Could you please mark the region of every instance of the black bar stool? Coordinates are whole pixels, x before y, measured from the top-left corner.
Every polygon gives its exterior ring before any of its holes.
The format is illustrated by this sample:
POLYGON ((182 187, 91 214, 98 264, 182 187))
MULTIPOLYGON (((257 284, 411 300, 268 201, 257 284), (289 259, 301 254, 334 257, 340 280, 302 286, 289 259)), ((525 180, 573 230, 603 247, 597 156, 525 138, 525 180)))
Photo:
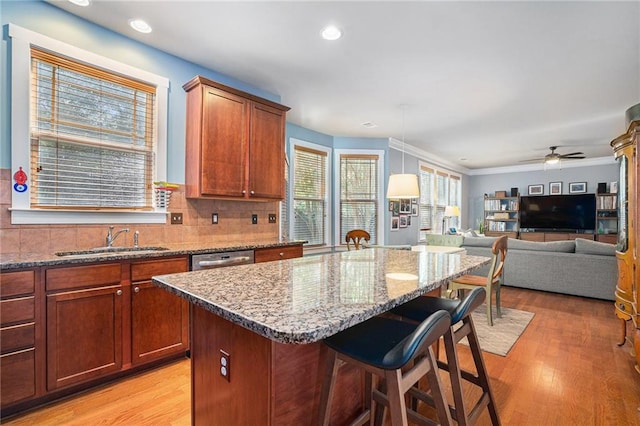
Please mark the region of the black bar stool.
POLYGON ((426 374, 432 394, 440 425, 451 425, 452 421, 447 402, 442 389, 435 356, 431 345, 450 330, 451 321, 449 313, 442 311, 433 314, 417 325, 402 321, 381 317, 375 317, 341 332, 324 340, 329 349, 324 380, 320 402, 319 425, 329 425, 334 385, 341 362, 350 363, 365 370, 367 403, 364 412, 351 424, 373 423, 373 419, 382 417, 375 415, 376 405, 381 403, 389 407, 393 426, 408 425, 408 417, 413 422, 431 425, 439 424, 406 407, 404 395, 426 374), (372 386, 372 375, 385 380, 382 386, 372 386))
MULTIPOLYGON (((423 296, 410 301, 392 310, 391 313, 412 321, 421 322, 435 312, 445 309, 451 316, 452 327, 444 334, 445 351, 447 362, 437 361, 439 367, 449 372, 454 400, 454 407, 450 407, 452 416, 460 426, 474 424, 484 408, 487 406, 493 426, 500 425, 500 422, 489 380, 473 322, 471 313, 485 301, 485 289, 480 287, 472 290, 464 300, 455 300, 444 298, 423 296), (467 337, 476 369, 476 373, 461 369, 456 348, 457 343, 465 337, 467 337), (462 389, 462 379, 468 381, 481 388, 483 392, 470 411, 466 410, 462 389), (463 325, 454 331, 454 326, 461 321, 463 325)), ((427 401, 432 405, 434 401, 427 401)))

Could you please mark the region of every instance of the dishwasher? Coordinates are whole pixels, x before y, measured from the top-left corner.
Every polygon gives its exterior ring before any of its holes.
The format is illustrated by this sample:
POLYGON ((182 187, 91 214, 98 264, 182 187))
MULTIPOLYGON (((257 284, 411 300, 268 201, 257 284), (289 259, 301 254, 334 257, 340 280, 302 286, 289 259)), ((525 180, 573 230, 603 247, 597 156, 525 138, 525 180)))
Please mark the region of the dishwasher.
POLYGON ((193 271, 209 269, 246 264, 254 264, 254 250, 245 250, 243 251, 238 251, 204 254, 192 255, 191 262, 191 270, 193 271))

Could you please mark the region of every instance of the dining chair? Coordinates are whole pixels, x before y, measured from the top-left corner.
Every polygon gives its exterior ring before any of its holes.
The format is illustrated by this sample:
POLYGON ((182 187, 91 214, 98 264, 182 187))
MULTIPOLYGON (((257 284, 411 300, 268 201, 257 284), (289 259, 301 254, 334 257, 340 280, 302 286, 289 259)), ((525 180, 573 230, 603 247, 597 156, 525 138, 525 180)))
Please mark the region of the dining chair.
POLYGON ((492 296, 495 291, 495 301, 497 318, 501 318, 500 297, 500 290, 503 280, 504 264, 507 253, 508 236, 504 235, 494 241, 491 251, 492 253, 492 259, 487 276, 483 276, 467 274, 461 276, 449 282, 448 289, 451 295, 458 290, 472 290, 478 287, 484 287, 486 290, 486 307, 488 324, 493 327, 492 304, 492 296))
POLYGON ((345 239, 347 244, 347 250, 351 250, 350 244, 354 244, 355 250, 360 250, 361 245, 363 245, 362 240, 369 242, 370 240, 370 235, 367 231, 359 229, 355 229, 347 232, 345 239))

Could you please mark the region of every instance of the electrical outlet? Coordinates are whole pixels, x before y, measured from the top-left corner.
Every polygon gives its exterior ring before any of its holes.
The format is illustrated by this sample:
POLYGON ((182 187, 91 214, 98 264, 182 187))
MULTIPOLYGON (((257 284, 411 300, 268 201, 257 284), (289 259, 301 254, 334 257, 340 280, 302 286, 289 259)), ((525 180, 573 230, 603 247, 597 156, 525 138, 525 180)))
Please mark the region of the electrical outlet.
POLYGON ((220 369, 219 367, 220 375, 223 377, 229 382, 230 382, 230 354, 220 349, 220 369))
POLYGON ((218 224, 218 213, 212 213, 212 224, 218 224))
POLYGON ((183 222, 183 214, 181 213, 170 213, 171 219, 171 224, 182 224, 183 222))
POLYGON ((276 214, 269 214, 268 217, 268 222, 271 223, 276 223, 276 214))
POLYGON ((258 224, 258 215, 256 214, 252 214, 252 224, 258 224))

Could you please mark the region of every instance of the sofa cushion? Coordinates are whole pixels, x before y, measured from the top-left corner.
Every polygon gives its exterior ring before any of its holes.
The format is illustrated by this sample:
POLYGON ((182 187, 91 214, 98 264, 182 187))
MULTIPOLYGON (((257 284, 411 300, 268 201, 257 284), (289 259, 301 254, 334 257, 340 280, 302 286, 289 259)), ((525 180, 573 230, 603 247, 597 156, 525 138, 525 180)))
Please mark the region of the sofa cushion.
POLYGON ((493 244, 497 237, 464 237, 463 245, 470 247, 492 247, 493 244))
POLYGON ((447 246, 460 247, 464 241, 464 237, 456 235, 448 235, 430 234, 426 234, 426 241, 427 245, 442 246, 447 246))
POLYGON ((615 256, 616 246, 613 244, 604 243, 580 238, 575 240, 575 253, 587 254, 600 255, 615 256))
POLYGON ((546 242, 539 242, 514 239, 510 238, 508 242, 508 249, 510 250, 514 249, 519 250, 540 251, 572 253, 575 252, 575 240, 546 242))

